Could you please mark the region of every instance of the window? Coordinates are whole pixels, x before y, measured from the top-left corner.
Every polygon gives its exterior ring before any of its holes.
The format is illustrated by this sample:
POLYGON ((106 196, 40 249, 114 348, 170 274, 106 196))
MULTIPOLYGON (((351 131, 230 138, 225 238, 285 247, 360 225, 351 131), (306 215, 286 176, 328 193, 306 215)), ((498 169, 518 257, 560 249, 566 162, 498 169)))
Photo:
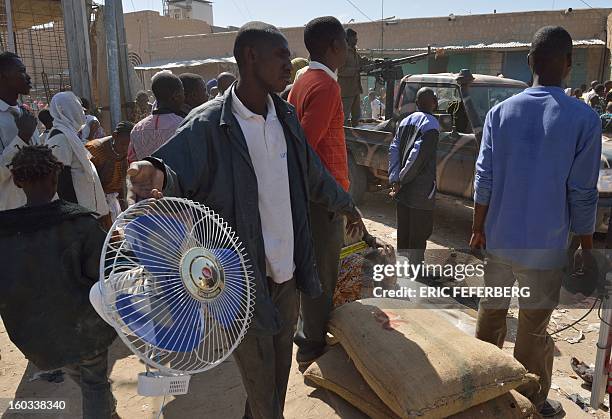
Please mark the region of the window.
POLYGON ((458 87, 431 87, 434 91, 438 99, 438 109, 437 113, 449 113, 448 110, 450 103, 461 101, 458 87))
POLYGON ((473 86, 470 90, 470 94, 477 112, 483 123, 488 112, 492 107, 513 96, 523 91, 523 87, 486 86, 485 86, 473 86))
MULTIPOLYGON (((458 88, 456 87, 448 87, 444 86, 438 87, 431 85, 429 86, 435 92, 438 99, 438 113, 448 113, 448 108, 450 104, 461 100, 458 88)), ((416 94, 419 89, 425 85, 418 84, 406 84, 400 100, 400 115, 412 113, 412 112, 416 111, 416 94)))

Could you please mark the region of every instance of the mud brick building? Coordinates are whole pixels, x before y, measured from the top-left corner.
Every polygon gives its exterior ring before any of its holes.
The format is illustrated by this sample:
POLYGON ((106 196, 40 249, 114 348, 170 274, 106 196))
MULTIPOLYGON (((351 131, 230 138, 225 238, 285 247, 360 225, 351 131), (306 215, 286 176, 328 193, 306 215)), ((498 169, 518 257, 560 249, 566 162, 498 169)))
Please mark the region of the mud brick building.
MULTIPOLYGON (((537 29, 546 25, 560 25, 568 29, 575 41, 574 66, 569 82, 570 87, 597 79, 602 80, 610 78, 610 49, 612 45, 612 9, 594 9, 538 11, 515 13, 501 13, 390 20, 383 22, 355 23, 348 25, 359 33, 359 47, 363 54, 374 57, 400 57, 425 51, 428 45, 438 49, 437 57, 404 66, 404 74, 454 71, 469 67, 473 72, 495 75, 501 73, 508 77, 529 81, 530 76, 526 56, 531 38, 537 29)), ((235 31, 216 33, 217 29, 201 21, 178 20, 160 16, 155 12, 146 11, 125 14, 128 45, 133 58, 136 54, 144 68, 179 68, 189 60, 201 60, 231 57, 235 31)), ((303 27, 282 28, 288 39, 293 56, 307 57, 307 52, 303 44, 303 27)), ((364 85, 373 83, 364 79, 364 85)))

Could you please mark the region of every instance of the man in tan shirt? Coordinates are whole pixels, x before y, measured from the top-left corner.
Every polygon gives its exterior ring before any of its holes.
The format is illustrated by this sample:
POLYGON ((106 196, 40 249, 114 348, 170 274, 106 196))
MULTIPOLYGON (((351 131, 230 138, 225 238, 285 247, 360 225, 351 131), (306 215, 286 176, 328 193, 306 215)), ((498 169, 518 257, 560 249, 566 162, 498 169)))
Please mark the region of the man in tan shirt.
POLYGON ((350 28, 346 30, 348 48, 346 60, 343 66, 338 69, 338 83, 340 84, 344 115, 344 121, 346 126, 351 119, 351 126, 356 126, 360 119, 361 109, 360 97, 362 92, 361 79, 360 72, 363 66, 369 64, 371 60, 358 54, 356 48, 358 39, 357 34, 354 30, 350 28))

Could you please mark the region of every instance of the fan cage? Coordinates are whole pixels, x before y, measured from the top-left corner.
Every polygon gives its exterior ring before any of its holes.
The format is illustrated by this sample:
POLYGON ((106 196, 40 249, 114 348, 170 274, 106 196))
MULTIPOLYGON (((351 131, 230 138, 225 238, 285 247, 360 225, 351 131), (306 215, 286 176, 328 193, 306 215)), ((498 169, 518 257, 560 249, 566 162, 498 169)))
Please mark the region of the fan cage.
POLYGON ((236 348, 244 337, 252 319, 254 307, 254 283, 252 271, 244 248, 232 229, 220 216, 206 206, 181 198, 161 198, 142 201, 130 207, 117 218, 107 235, 101 256, 100 271, 103 308, 124 343, 146 364, 168 374, 192 374, 208 370, 222 363, 236 348), (206 302, 198 300, 188 293, 180 277, 181 257, 195 246, 214 252, 224 269, 224 281, 222 293, 206 302), (143 233, 149 241, 143 245, 137 241, 135 231, 143 233), (143 226, 142 220, 150 222, 154 228, 143 226), (126 306, 131 311, 130 317, 125 315, 126 306))

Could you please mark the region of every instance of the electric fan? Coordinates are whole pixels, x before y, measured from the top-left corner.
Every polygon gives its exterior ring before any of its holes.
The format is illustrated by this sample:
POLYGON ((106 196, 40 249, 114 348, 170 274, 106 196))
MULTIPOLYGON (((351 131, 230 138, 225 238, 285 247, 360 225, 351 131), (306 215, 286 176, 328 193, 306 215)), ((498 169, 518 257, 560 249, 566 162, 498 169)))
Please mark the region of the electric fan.
POLYGON ((239 344, 250 324, 254 301, 253 280, 246 254, 239 240, 225 221, 207 207, 188 200, 176 198, 163 198, 158 200, 151 199, 137 203, 118 216, 107 236, 101 257, 98 304, 94 303, 96 287, 92 288, 92 301, 102 315, 116 330, 121 339, 147 366, 147 372, 139 374, 138 390, 141 395, 150 396, 186 394, 190 375, 213 368, 226 359, 239 344), (151 366, 159 371, 152 373, 151 366))

